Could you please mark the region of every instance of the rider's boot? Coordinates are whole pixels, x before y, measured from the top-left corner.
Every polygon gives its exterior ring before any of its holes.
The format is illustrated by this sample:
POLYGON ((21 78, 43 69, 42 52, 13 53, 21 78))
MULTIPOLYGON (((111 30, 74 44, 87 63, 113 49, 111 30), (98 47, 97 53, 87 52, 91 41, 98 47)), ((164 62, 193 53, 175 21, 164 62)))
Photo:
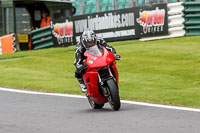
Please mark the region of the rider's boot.
POLYGON ((83 93, 86 93, 87 92, 87 88, 83 80, 83 78, 78 78, 78 81, 81 89, 83 93))

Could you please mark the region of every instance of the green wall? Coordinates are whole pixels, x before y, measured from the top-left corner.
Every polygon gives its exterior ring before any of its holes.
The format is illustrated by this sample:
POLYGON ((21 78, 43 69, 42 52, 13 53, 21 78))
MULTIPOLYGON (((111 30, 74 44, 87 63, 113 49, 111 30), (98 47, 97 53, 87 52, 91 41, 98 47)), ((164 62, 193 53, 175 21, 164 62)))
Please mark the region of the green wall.
POLYGON ((14 8, 13 1, 11 0, 1 0, 0 19, 1 17, 0 25, 1 29, 0 30, 0 35, 8 34, 11 33, 15 32, 15 28, 14 24, 15 20, 14 15, 14 8))

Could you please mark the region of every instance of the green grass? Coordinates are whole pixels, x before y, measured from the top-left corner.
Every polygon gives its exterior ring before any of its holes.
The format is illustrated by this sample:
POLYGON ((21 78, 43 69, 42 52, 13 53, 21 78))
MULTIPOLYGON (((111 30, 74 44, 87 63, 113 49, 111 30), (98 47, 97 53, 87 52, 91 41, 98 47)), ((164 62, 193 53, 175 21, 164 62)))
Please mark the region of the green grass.
MULTIPOLYGON (((118 52, 122 56, 122 60, 117 62, 120 80, 119 86, 121 99, 126 99, 131 100, 165 104, 200 108, 200 37, 182 37, 184 38, 168 39, 164 40, 147 42, 131 41, 116 42, 110 43, 118 52)), ((81 91, 75 78, 74 77, 74 73, 75 69, 73 65, 74 59, 74 52, 75 46, 64 48, 59 48, 22 52, 0 56, 0 86, 4 87, 8 87, 26 89, 49 92, 81 94, 81 91), (2 61, 2 59, 9 59, 11 58, 15 58, 15 60, 10 60, 2 61)))

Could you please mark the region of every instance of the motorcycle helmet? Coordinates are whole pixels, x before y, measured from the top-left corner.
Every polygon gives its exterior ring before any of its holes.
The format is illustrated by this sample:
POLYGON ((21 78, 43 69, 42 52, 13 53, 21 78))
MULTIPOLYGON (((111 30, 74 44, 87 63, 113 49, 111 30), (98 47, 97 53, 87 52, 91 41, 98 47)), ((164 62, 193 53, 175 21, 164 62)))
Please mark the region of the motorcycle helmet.
POLYGON ((88 49, 93 46, 96 45, 97 42, 96 35, 94 32, 95 31, 89 30, 87 30, 83 32, 81 36, 81 40, 83 45, 86 49, 88 49))

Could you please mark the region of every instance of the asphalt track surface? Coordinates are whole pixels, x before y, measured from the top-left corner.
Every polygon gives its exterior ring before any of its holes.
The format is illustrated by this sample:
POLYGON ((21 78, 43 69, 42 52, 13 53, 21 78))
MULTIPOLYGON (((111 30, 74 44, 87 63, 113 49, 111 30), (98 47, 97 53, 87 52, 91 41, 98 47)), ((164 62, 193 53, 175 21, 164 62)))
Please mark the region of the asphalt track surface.
POLYGON ((122 103, 121 111, 112 111, 108 103, 103 109, 97 110, 92 110, 86 98, 78 98, 58 96, 45 95, 29 94, 18 93, 14 92, 9 92, 0 90, 0 133, 200 133, 200 112, 161 108, 147 106, 122 103))

